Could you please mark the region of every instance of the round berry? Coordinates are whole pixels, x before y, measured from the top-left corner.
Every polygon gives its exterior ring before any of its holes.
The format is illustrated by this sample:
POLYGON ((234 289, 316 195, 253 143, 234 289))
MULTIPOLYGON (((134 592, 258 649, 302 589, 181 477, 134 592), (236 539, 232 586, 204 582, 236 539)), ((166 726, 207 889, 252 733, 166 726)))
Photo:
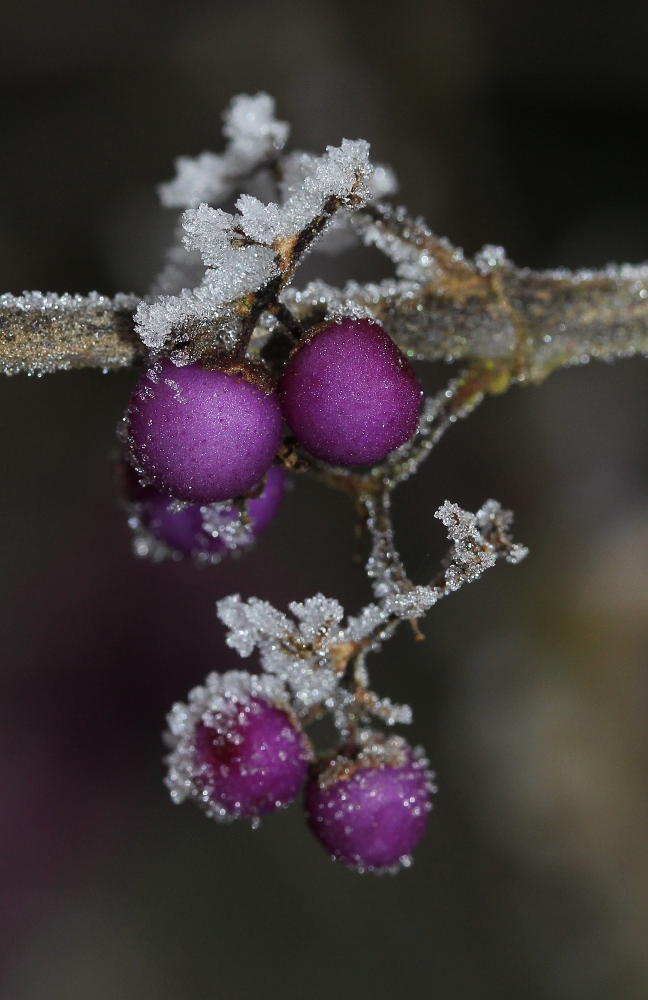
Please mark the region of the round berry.
POLYGON ((434 788, 421 750, 412 750, 403 739, 396 737, 384 741, 372 733, 373 742, 351 759, 343 755, 327 759, 312 769, 305 791, 305 812, 310 829, 334 859, 360 871, 377 871, 410 864, 410 854, 423 835, 431 807, 430 793, 434 788))
POLYGON ((143 554, 147 554, 150 547, 141 531, 142 526, 158 541, 180 554, 193 554, 199 557, 217 557, 228 551, 248 545, 269 525, 282 501, 285 483, 285 470, 280 466, 272 466, 268 471, 260 496, 246 500, 249 524, 241 525, 238 508, 232 506, 189 504, 177 510, 168 496, 151 487, 141 487, 137 482, 128 489, 133 515, 130 522, 135 531, 142 536, 143 554))
POLYGON ((231 499, 250 490, 269 468, 281 443, 282 417, 277 395, 252 381, 239 372, 228 372, 203 368, 197 363, 178 368, 167 358, 151 367, 139 380, 133 392, 126 416, 133 460, 158 489, 180 500, 207 503, 231 499))
POLYGON ((298 793, 304 782, 311 757, 310 743, 293 718, 283 709, 255 697, 246 702, 234 704, 231 712, 217 713, 197 723, 193 738, 195 761, 194 783, 208 800, 210 809, 222 817, 250 817, 265 814, 288 804, 298 793))
POLYGON ((368 320, 345 319, 320 328, 298 347, 287 363, 279 383, 279 391, 284 417, 300 444, 315 456, 329 462, 345 466, 372 464, 410 439, 417 430, 421 391, 416 375, 406 358, 379 324, 368 320))

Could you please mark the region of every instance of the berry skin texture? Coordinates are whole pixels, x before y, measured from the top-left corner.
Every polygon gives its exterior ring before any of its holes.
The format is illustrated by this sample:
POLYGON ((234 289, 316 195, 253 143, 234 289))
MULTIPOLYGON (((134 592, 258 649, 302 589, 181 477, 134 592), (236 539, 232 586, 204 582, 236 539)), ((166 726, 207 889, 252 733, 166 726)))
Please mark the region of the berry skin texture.
MULTIPOLYGON (((219 536, 214 537, 206 528, 207 509, 198 504, 192 504, 179 511, 173 511, 169 497, 150 487, 142 487, 136 484, 136 489, 131 490, 131 500, 137 504, 138 520, 154 537, 182 555, 219 555, 225 553, 228 547, 219 536)), ((262 493, 257 497, 246 502, 250 519, 249 541, 258 536, 270 523, 279 509, 283 497, 286 475, 282 466, 272 466, 268 471, 262 493)), ((225 511, 222 516, 225 521, 234 519, 238 512, 232 507, 231 518, 225 511)))
POLYGON ((194 733, 195 774, 193 780, 208 798, 210 811, 223 818, 254 817, 269 813, 288 804, 298 793, 304 782, 312 755, 309 741, 286 711, 257 698, 252 698, 248 702, 236 704, 233 714, 222 713, 212 716, 213 726, 199 720, 194 733))
POLYGON ((300 444, 316 457, 341 466, 367 465, 378 461, 411 438, 417 429, 421 397, 421 389, 414 371, 405 357, 379 324, 368 320, 346 319, 323 326, 298 347, 287 363, 278 386, 284 417, 300 444))
POLYGON ((342 756, 335 759, 325 771, 313 768, 305 789, 304 801, 306 817, 310 829, 334 859, 361 872, 393 870, 411 863, 410 854, 423 836, 431 806, 430 793, 434 788, 421 751, 414 751, 400 740, 406 749, 390 759, 371 758, 351 761, 342 756))
POLYGON ((278 397, 274 391, 267 392, 241 375, 203 368, 196 363, 179 368, 166 358, 151 367, 139 380, 133 392, 126 416, 133 461, 160 491, 183 501, 208 503, 232 499, 250 490, 270 467, 281 441, 282 420, 278 397))

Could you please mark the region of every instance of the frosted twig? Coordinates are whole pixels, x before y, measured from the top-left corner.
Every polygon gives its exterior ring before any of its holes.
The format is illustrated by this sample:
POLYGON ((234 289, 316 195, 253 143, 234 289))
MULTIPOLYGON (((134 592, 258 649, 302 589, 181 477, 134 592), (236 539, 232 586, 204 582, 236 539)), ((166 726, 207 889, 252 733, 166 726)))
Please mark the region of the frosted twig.
POLYGON ((374 547, 367 567, 378 603, 369 604, 342 626, 344 611, 338 602, 320 595, 289 606, 297 623, 264 601, 252 598, 245 602, 236 594, 217 602, 218 616, 229 629, 225 642, 245 658, 258 648, 264 673, 276 678, 290 694, 292 707, 306 720, 314 718, 323 707, 332 711, 339 729, 346 733, 351 718, 361 722, 369 713, 391 724, 411 721, 409 706, 398 706, 370 691, 365 659, 369 652, 377 652, 402 621, 419 619, 440 599, 473 581, 500 559, 513 563, 523 560, 528 550, 514 543, 509 533, 513 515, 491 499, 474 515, 447 501, 435 514, 445 526, 452 544, 439 575, 427 586, 415 586, 406 575, 394 546, 387 495, 369 505, 374 547))
MULTIPOLYGON (((379 319, 402 350, 421 360, 467 360, 483 369, 485 392, 502 392, 513 382, 523 384, 538 383, 558 367, 583 363, 595 357, 609 360, 648 353, 648 265, 611 267, 597 271, 534 272, 498 259, 490 272, 482 276, 472 262, 463 261, 461 274, 449 276, 440 268, 441 276, 424 287, 405 287, 397 281, 371 286, 352 285, 338 291, 320 283, 284 296, 284 302, 305 328, 345 303, 362 309, 379 319)), ((21 296, 0 295, 0 369, 9 375, 21 371, 43 373, 70 368, 93 367, 108 370, 136 364, 146 351, 134 333, 134 314, 138 300, 133 296, 62 296, 27 293, 21 296)), ((253 354, 267 339, 267 329, 258 325, 250 337, 253 354)))
POLYGON ((142 359, 147 350, 134 331, 134 312, 139 300, 133 295, 118 295, 113 299, 93 293, 88 296, 57 295, 53 293, 26 292, 22 296, 0 295, 0 369, 9 375, 24 371, 32 374, 40 374, 75 368, 95 367, 106 371, 130 366, 142 359))

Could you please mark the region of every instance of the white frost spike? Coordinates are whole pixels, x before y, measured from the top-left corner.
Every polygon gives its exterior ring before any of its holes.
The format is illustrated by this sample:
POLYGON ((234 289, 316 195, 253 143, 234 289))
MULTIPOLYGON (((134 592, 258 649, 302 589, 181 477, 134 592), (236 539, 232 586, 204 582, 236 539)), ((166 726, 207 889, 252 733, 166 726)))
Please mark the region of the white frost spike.
POLYGON ((204 152, 195 158, 181 157, 175 161, 176 175, 174 180, 157 186, 162 205, 181 208, 195 207, 202 202, 220 202, 232 192, 238 180, 276 156, 287 140, 290 129, 289 124, 274 118, 275 102, 268 94, 260 93, 255 96, 241 95, 234 98, 224 114, 223 134, 230 140, 224 154, 204 152))
MULTIPOLYGON (((208 327, 211 338, 218 336, 222 347, 228 348, 234 344, 240 331, 240 318, 231 304, 245 295, 256 292, 281 273, 277 241, 301 232, 324 214, 325 205, 333 198, 346 208, 361 207, 371 194, 364 182, 373 171, 368 157, 369 147, 365 141, 343 140, 340 147, 328 147, 323 157, 304 157, 300 160, 299 185, 289 190, 286 202, 282 206, 272 203, 266 205, 250 195, 242 195, 237 203, 239 214, 233 215, 204 203, 186 210, 182 218, 183 242, 188 252, 198 251, 207 270, 200 285, 190 291, 184 288, 179 295, 164 295, 152 303, 140 303, 135 316, 136 327, 143 342, 153 350, 160 350, 186 339, 192 327, 208 327)), ((174 259, 172 272, 167 277, 169 281, 176 280, 179 273, 178 262, 174 259)), ((186 363, 194 359, 184 356, 172 358, 177 363, 186 363)))

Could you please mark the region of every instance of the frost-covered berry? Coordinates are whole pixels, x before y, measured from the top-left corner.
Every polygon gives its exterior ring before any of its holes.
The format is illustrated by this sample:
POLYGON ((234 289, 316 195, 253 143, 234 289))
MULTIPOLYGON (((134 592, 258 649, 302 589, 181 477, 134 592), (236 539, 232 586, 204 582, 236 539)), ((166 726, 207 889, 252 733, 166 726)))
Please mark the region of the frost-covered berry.
POLYGON ((210 814, 220 819, 260 816, 287 805, 298 793, 304 782, 312 755, 310 743, 282 698, 276 679, 232 671, 223 675, 211 674, 205 684, 190 693, 189 704, 176 703, 170 715, 168 740, 174 748, 168 759, 169 771, 166 782, 176 803, 189 796, 197 798, 210 814))
POLYGON ((151 366, 139 380, 133 392, 126 416, 130 445, 134 463, 158 489, 180 500, 207 503, 231 499, 250 490, 269 468, 281 443, 282 419, 277 394, 238 372, 207 369, 195 364, 179 367, 165 359, 151 366))
POLYGON ((180 507, 168 496, 151 487, 141 487, 129 467, 126 471, 129 484, 128 492, 130 516, 129 522, 135 533, 135 549, 137 554, 158 559, 171 554, 186 555, 191 554, 200 559, 218 562, 220 557, 228 551, 238 550, 247 546, 267 527, 277 512, 283 497, 286 474, 282 466, 272 466, 268 471, 260 495, 245 501, 249 522, 244 521, 240 509, 226 502, 205 505, 190 504, 180 507))
POLYGON ((365 319, 346 319, 320 327, 298 347, 287 363, 279 384, 279 391, 284 417, 299 442, 315 456, 335 464, 350 466, 374 463, 410 439, 417 429, 421 391, 416 375, 406 358, 379 324, 365 319))
POLYGON ((430 794, 435 789, 421 749, 412 750, 403 738, 395 737, 385 741, 376 733, 363 733, 365 746, 351 759, 342 754, 325 760, 312 769, 305 791, 305 810, 309 827, 333 858, 360 871, 380 871, 410 865, 410 854, 423 835, 431 807, 430 794))

